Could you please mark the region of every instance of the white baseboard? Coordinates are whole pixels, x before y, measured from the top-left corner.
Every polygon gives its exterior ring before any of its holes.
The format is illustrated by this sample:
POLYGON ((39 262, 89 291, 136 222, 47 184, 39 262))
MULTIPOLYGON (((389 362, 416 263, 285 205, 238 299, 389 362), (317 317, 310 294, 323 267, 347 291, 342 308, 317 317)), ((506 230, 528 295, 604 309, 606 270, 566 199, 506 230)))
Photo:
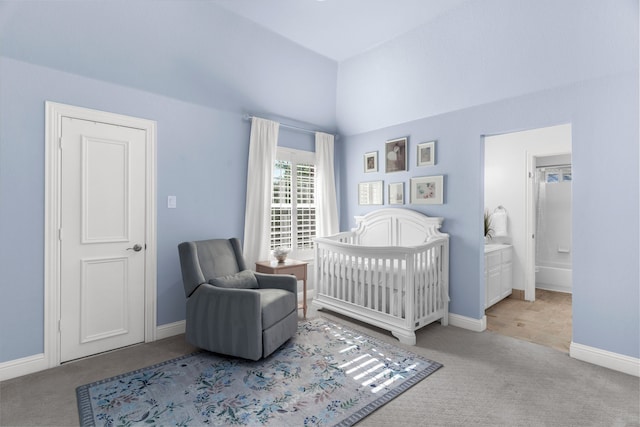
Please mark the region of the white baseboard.
MULTIPOLYGON (((50 368, 47 358, 42 353, 1 363, 0 364, 0 381, 3 381, 44 370, 50 368)), ((169 324, 161 325, 156 328, 156 340, 171 337, 185 332, 185 321, 179 321, 169 324)))
POLYGON ((471 318, 453 313, 449 313, 449 325, 450 325, 477 332, 483 332, 486 328, 486 316, 484 316, 480 319, 471 318))
POLYGON ((548 290, 549 291, 559 292, 572 294, 572 287, 570 286, 566 286, 550 284, 537 283, 536 285, 536 289, 548 290))
POLYGON ((640 377, 640 359, 607 351, 597 348, 571 342, 570 347, 570 356, 573 358, 600 366, 638 377, 640 377))
POLYGON ((0 381, 3 381, 43 370, 48 368, 48 361, 45 357, 44 353, 34 355, 1 363, 0 364, 0 381))
POLYGON ((182 320, 177 322, 157 326, 156 331, 156 340, 167 338, 177 335, 185 333, 186 321, 182 320))

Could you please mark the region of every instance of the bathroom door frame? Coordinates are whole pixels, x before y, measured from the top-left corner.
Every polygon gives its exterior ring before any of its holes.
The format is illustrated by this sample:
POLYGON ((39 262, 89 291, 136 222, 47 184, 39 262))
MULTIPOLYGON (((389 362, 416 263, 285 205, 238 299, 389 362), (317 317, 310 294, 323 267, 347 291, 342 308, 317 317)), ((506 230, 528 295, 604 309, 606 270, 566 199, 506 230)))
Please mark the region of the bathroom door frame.
POLYGON ((535 268, 536 238, 535 234, 536 216, 534 199, 534 195, 536 160, 538 156, 526 151, 526 167, 527 181, 525 201, 526 205, 525 210, 525 218, 527 242, 525 249, 525 275, 524 298, 527 301, 535 301, 535 268))

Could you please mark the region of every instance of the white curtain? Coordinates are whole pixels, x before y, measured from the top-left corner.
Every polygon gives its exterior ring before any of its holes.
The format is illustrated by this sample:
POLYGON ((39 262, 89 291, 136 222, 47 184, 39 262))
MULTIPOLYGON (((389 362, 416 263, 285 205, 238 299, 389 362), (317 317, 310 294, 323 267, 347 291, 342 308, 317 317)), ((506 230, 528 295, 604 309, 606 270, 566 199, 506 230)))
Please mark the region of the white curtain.
POLYGON ((248 269, 255 269, 255 261, 269 260, 270 248, 270 217, 272 190, 272 179, 273 169, 276 158, 277 144, 279 129, 279 123, 264 119, 254 117, 252 120, 248 164, 244 237, 243 252, 248 269))
POLYGON ((339 232, 339 225, 334 173, 334 136, 326 133, 316 132, 315 137, 316 161, 316 189, 315 200, 317 208, 317 237, 325 237, 339 232))

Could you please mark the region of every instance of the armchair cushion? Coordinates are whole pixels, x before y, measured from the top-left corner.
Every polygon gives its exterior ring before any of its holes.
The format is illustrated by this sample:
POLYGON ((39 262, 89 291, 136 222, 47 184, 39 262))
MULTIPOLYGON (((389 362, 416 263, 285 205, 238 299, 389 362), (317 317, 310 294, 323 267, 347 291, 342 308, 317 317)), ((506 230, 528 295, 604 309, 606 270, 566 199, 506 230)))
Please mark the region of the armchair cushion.
POLYGON ((297 306, 296 295, 287 291, 279 289, 259 289, 260 297, 260 303, 262 315, 262 329, 265 330, 269 328, 287 316, 293 311, 294 313, 297 306))
POLYGON ((257 289, 259 286, 256 278, 253 272, 249 270, 246 270, 233 274, 214 278, 209 280, 208 283, 215 286, 224 288, 247 289, 257 289))

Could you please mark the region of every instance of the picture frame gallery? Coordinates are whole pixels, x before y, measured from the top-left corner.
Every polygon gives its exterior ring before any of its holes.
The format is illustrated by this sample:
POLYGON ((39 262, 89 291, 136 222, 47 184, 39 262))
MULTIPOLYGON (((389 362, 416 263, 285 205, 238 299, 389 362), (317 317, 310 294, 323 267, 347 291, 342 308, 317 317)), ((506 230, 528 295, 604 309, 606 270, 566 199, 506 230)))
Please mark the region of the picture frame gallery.
MULTIPOLYGON (((444 204, 444 175, 426 176, 410 177, 408 184, 408 200, 404 199, 405 182, 393 182, 387 184, 387 204, 392 205, 404 205, 405 203, 423 205, 433 205, 444 204)), ((382 159, 384 163, 385 173, 408 171, 408 136, 386 140, 382 159)), ((383 191, 384 181, 371 181, 358 183, 358 205, 379 205, 384 204, 384 198, 383 191)), ((436 164, 436 146, 437 140, 430 140, 416 145, 416 167, 432 166, 436 164)), ((364 173, 370 173, 379 172, 378 151, 365 152, 363 158, 364 173)))

